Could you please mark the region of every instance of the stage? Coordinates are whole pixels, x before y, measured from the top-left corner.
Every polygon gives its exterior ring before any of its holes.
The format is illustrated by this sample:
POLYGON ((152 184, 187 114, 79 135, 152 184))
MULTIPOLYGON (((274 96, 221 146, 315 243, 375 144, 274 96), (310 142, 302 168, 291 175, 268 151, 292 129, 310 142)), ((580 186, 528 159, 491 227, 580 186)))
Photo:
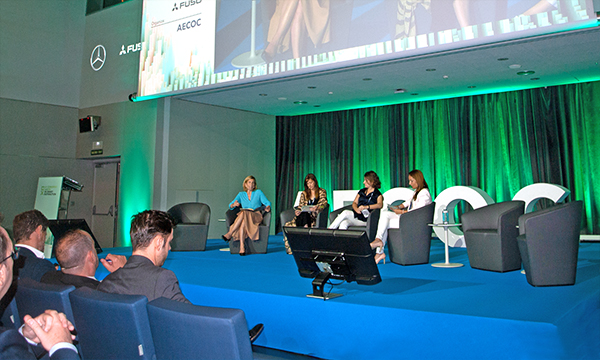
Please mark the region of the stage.
MULTIPOLYGON (((311 280, 299 276, 293 257, 284 252, 282 236, 269 237, 268 254, 242 257, 218 250, 228 246, 223 240, 208 240, 206 252, 171 252, 164 266, 174 271, 178 277, 184 295, 195 304, 244 309, 249 327, 259 322, 265 323, 265 331, 254 344, 266 347, 328 359, 435 359, 600 359, 600 243, 580 243, 576 285, 570 286, 536 288, 528 284, 524 275, 519 272, 499 273, 470 269, 466 248, 450 248, 450 261, 464 263, 465 267, 450 269, 434 268, 429 264, 443 261, 444 255, 443 243, 437 239, 432 240, 430 263, 426 265, 404 266, 388 263, 378 265, 383 282, 372 286, 345 283, 335 287, 332 292, 341 293, 342 297, 326 301, 306 297, 312 290, 311 280)), ((105 249, 100 258, 109 252, 130 255, 130 248, 105 249)), ((98 270, 99 280, 107 274, 101 265, 98 270)))

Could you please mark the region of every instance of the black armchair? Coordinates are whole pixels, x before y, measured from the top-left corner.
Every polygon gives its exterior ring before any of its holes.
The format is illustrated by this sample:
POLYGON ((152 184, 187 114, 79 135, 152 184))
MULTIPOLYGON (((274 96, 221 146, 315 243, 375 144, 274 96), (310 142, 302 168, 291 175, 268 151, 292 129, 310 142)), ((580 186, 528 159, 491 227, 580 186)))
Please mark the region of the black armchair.
POLYGON ((500 272, 506 272, 521 269, 521 259, 516 239, 518 235, 517 225, 519 216, 523 215, 525 202, 521 201, 508 201, 488 205, 463 214, 461 220, 469 261, 472 268, 500 272))
POLYGON ((205 251, 211 214, 210 208, 207 204, 201 203, 182 203, 169 208, 168 213, 174 218, 176 226, 173 233, 173 239, 171 245, 172 251, 205 251))
MULTIPOLYGON (((327 221, 329 213, 329 204, 327 204, 325 208, 317 215, 316 221, 315 228, 327 228, 327 221)), ((288 209, 283 211, 280 215, 281 227, 285 226, 286 223, 292 220, 295 216, 295 209, 288 209)))
POLYGON ((401 215, 399 221, 399 228, 388 229, 388 248, 391 261, 396 264, 405 265, 427 264, 429 262, 432 230, 428 225, 433 222, 433 216, 435 208, 435 202, 420 208, 416 209, 401 215))
POLYGON ((579 245, 580 230, 583 205, 583 201, 575 201, 569 203, 557 205, 543 210, 522 215, 518 220, 520 233, 517 240, 528 283, 534 286, 544 286, 575 285, 579 245))
MULTIPOLYGON (((373 241, 375 238, 380 215, 380 209, 376 209, 372 211, 367 219, 367 223, 366 226, 350 226, 347 230, 357 230, 366 231, 369 241, 373 241)), ((348 205, 334 211, 329 214, 329 220, 331 224, 342 211, 347 210, 353 211, 352 205, 348 205)))
MULTIPOLYGON (((259 226, 259 240, 254 241, 247 238, 245 240, 245 254, 267 254, 268 241, 271 217, 271 212, 263 212, 263 218, 262 222, 259 226)), ((229 231, 229 227, 232 225, 236 218, 240 209, 239 207, 232 210, 227 210, 226 215, 226 221, 227 231, 229 231)), ((231 254, 239 254, 240 248, 240 242, 236 241, 229 241, 231 254)))

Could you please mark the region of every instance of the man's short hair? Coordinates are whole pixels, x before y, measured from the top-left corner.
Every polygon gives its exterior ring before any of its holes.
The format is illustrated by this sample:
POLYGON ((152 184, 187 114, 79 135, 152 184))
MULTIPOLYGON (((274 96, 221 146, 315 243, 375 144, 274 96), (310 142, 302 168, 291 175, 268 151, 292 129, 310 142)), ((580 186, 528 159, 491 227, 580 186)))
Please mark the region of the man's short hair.
POLYGON ((87 254, 94 249, 94 242, 90 235, 85 231, 78 229, 68 231, 61 239, 60 237, 55 246, 55 252, 57 260, 62 269, 71 269, 85 264, 87 254))
POLYGON ((15 217, 13 221, 13 236, 16 243, 19 243, 23 241, 28 239, 31 234, 41 225, 43 231, 47 231, 46 230, 49 224, 48 219, 38 210, 30 210, 17 215, 15 217))
POLYGON ((161 235, 165 238, 169 236, 173 230, 174 224, 173 218, 166 212, 155 210, 147 210, 133 216, 131 226, 130 233, 133 251, 139 249, 148 247, 153 239, 158 235, 161 235))
POLYGON ((12 243, 10 239, 5 236, 4 236, 3 232, 0 232, 0 256, 4 257, 7 252, 7 249, 12 246, 12 243))

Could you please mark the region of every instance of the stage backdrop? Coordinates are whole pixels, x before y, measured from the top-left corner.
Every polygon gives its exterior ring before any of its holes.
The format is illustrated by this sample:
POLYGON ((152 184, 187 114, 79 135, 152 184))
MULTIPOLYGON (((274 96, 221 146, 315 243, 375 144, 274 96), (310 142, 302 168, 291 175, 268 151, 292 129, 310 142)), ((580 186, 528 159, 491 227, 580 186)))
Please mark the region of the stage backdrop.
POLYGON ((600 234, 599 215, 600 197, 600 81, 491 94, 289 117, 277 117, 277 209, 281 211, 291 207, 307 173, 315 173, 320 186, 327 190, 330 203, 332 190, 357 189, 362 188, 363 174, 372 169, 381 177, 383 192, 393 187, 408 186, 407 173, 413 169, 422 169, 434 197, 448 187, 459 185, 475 186, 484 190, 497 202, 510 200, 523 187, 539 181, 562 185, 572 192, 566 201, 583 200, 585 209, 582 232, 588 234, 600 234))

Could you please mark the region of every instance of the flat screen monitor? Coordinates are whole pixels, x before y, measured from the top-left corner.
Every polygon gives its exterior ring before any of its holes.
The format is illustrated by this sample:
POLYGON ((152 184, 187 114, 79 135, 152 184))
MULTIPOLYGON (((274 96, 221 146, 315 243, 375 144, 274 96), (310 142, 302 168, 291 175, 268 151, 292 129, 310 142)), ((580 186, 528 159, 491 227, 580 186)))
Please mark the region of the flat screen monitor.
POLYGON ((326 299, 335 297, 340 294, 324 294, 323 289, 324 284, 330 279, 336 279, 366 285, 373 285, 379 283, 381 279, 366 232, 362 231, 301 228, 291 227, 283 227, 299 271, 300 276, 314 279, 313 284, 313 294, 307 296, 326 299))
POLYGON ((85 219, 62 219, 60 220, 49 220, 49 228, 52 233, 54 240, 52 250, 52 257, 55 257, 55 247, 57 240, 61 238, 68 232, 72 230, 79 229, 87 232, 92 237, 97 253, 101 253, 102 249, 99 244, 97 240, 89 227, 85 219))

